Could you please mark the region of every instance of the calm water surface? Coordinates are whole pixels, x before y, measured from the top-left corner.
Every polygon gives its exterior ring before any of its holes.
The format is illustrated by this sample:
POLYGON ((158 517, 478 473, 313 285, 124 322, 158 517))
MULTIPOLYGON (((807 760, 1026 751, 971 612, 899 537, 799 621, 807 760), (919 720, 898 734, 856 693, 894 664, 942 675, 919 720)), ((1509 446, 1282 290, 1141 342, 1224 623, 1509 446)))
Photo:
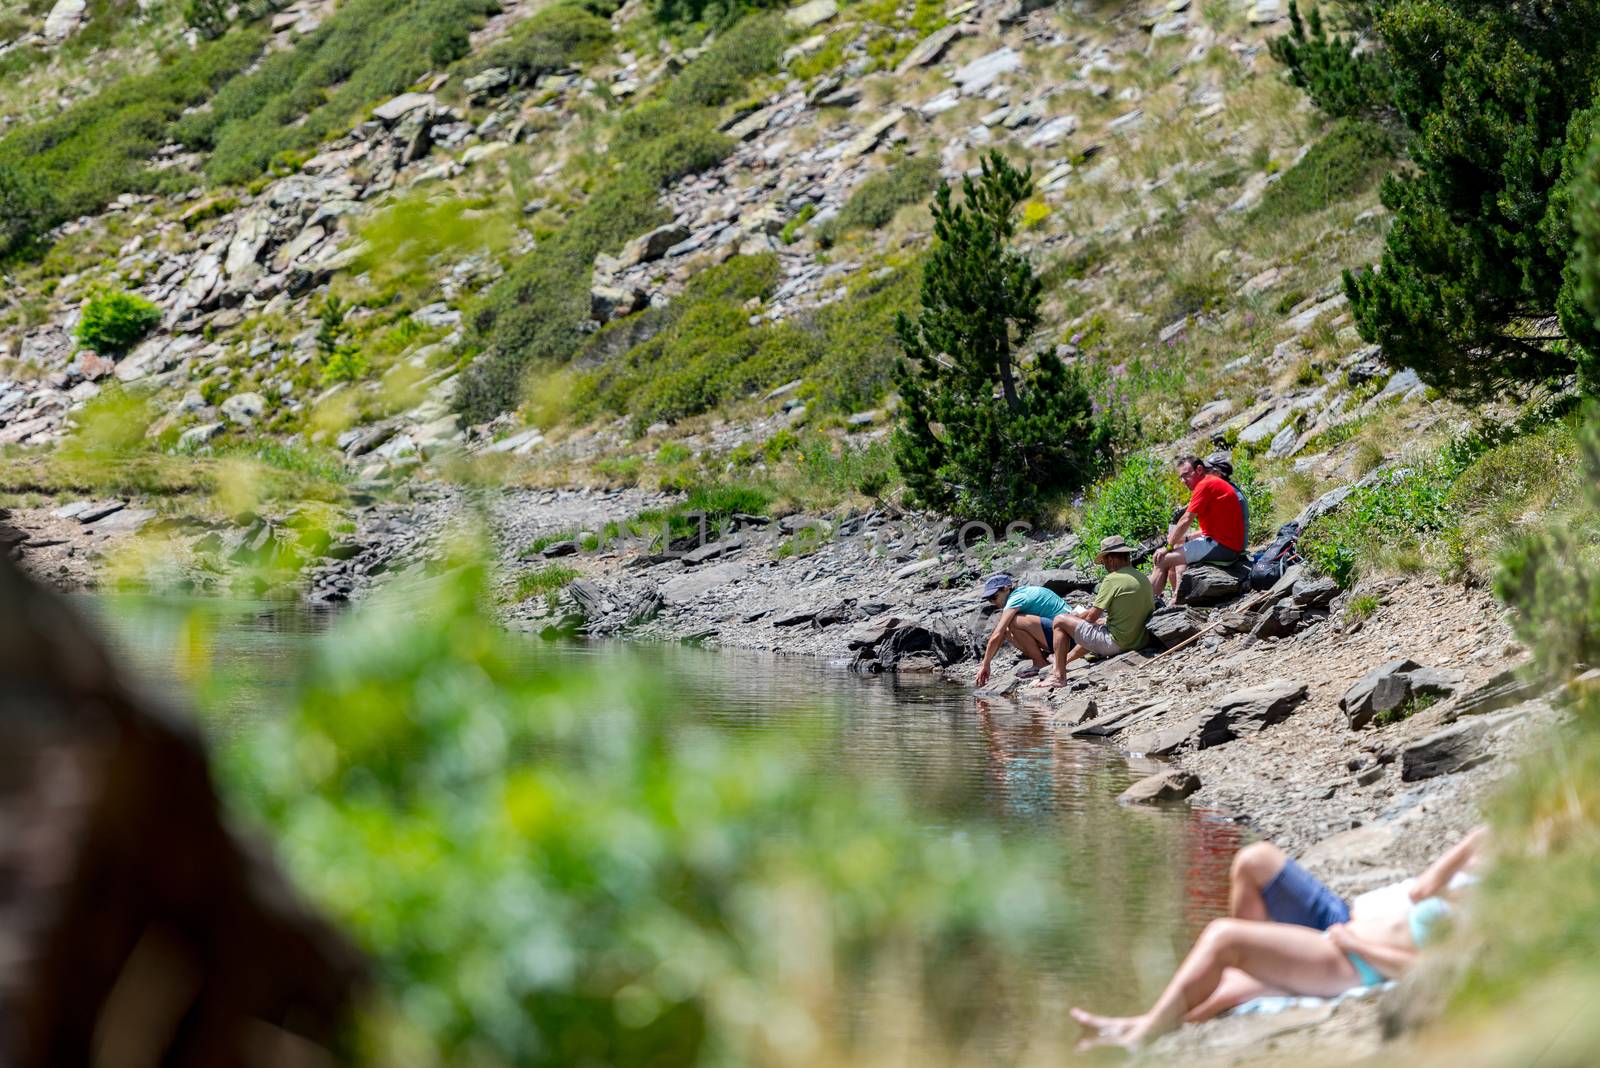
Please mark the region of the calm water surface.
MULTIPOLYGON (((924 677, 865 677, 809 660, 679 646, 634 646, 611 643, 552 646, 530 636, 529 654, 601 663, 607 670, 655 673, 673 692, 688 695, 683 721, 739 732, 774 732, 811 739, 831 750, 822 774, 888 779, 915 802, 917 815, 932 829, 973 822, 1067 837, 1076 861, 1068 879, 1092 907, 1094 935, 1072 958, 1046 961, 1066 991, 1091 991, 1096 1004, 1127 1009, 1157 986, 1202 924, 1225 909, 1228 863, 1241 842, 1240 829, 1202 810, 1128 810, 1114 798, 1149 767, 1134 768, 1106 745, 1071 739, 1051 730, 1042 714, 1012 703, 980 701, 967 688, 924 677)), ((218 601, 188 602, 120 598, 92 603, 112 639, 142 667, 151 686, 204 704, 210 731, 222 737, 281 707, 312 640, 335 618, 303 607, 218 601)))

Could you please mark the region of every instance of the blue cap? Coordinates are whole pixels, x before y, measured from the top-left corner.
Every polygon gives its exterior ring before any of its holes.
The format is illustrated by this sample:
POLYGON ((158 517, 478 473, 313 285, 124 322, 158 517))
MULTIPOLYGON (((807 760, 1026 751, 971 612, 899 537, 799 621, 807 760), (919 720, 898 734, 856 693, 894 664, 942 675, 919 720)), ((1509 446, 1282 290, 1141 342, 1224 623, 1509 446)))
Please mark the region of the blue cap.
POLYGON ((985 599, 991 598, 1002 589, 1015 588, 1015 580, 1007 573, 998 573, 988 577, 984 582, 981 596, 985 599))

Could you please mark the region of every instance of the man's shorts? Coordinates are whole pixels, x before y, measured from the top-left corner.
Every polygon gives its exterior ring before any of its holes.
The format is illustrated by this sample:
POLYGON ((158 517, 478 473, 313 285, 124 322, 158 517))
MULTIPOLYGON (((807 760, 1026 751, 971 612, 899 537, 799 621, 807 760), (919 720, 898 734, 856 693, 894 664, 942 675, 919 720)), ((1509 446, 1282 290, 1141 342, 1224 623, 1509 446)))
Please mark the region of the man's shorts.
POLYGON ((1240 557, 1242 553, 1227 548, 1212 539, 1203 536, 1187 540, 1182 547, 1186 565, 1203 564, 1211 564, 1225 566, 1235 563, 1240 557))
POLYGON ((1274 922, 1294 924, 1320 930, 1349 921, 1350 911, 1345 901, 1292 859, 1288 859, 1284 866, 1263 890, 1262 895, 1269 918, 1274 922))
POLYGON ((1105 625, 1085 622, 1080 622, 1075 626, 1075 641, 1091 654, 1107 657, 1118 655, 1124 651, 1115 641, 1105 625))

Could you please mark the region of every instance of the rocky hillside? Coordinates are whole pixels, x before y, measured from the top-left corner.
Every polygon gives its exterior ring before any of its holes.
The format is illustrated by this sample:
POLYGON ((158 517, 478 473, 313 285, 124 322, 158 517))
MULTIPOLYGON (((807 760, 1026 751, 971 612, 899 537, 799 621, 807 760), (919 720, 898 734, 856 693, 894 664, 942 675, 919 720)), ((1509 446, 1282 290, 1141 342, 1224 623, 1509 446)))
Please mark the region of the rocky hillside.
MULTIPOLYGON (((207 586, 239 561, 300 567, 331 551, 320 593, 336 597, 360 587, 348 571, 414 540, 425 519, 407 501, 456 498, 452 485, 643 491, 681 508, 684 493, 728 487, 747 512, 859 514, 902 497, 885 438, 893 411, 894 315, 915 307, 932 188, 961 178, 994 148, 1032 166, 1037 192, 1024 206, 1019 241, 1044 281, 1045 319, 1030 343, 1078 366, 1101 406, 1121 416, 1124 471, 1081 499, 1039 488, 1059 527, 1145 536, 1161 524, 1172 486, 1127 495, 1144 453, 1234 447, 1255 495, 1257 536, 1334 489, 1413 472, 1441 495, 1463 470, 1435 461, 1481 415, 1438 399, 1355 333, 1338 282, 1340 269, 1373 260, 1387 225, 1375 188, 1397 151, 1382 128, 1313 113, 1266 49, 1286 20, 1277 2, 837 4, 834 0, 689 24, 661 6, 459 0, 256 3, 191 27, 173 5, 65 1, 8 23, 0 188, 12 204, 0 308, 0 486, 37 567, 71 579, 95 575, 102 552, 144 527, 160 544, 125 556, 129 575, 186 574, 207 586), (94 90, 64 75, 84 63, 103 73, 94 90)), ((1434 551, 1435 514, 1401 516, 1402 539, 1351 528, 1330 539, 1318 561, 1348 583, 1357 557, 1407 569, 1434 551)), ((1476 578, 1504 532, 1487 520, 1453 532, 1445 565, 1476 578)), ((1516 498, 1525 515, 1558 495, 1553 483, 1516 498)), ((1566 440, 1540 461, 1562 467, 1566 440)))

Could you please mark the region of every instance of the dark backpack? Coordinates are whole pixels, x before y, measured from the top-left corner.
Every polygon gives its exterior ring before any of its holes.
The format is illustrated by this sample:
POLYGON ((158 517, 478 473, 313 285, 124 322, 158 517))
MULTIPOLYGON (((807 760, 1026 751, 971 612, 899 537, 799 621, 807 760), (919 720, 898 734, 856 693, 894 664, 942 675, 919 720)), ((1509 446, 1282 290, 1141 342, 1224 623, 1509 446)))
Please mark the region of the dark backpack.
POLYGON ((1250 570, 1250 585, 1253 590, 1263 590, 1271 587, 1281 579, 1285 571, 1301 559, 1298 550, 1298 538, 1301 532, 1298 524, 1292 521, 1280 527, 1275 539, 1265 548, 1254 555, 1250 570))

